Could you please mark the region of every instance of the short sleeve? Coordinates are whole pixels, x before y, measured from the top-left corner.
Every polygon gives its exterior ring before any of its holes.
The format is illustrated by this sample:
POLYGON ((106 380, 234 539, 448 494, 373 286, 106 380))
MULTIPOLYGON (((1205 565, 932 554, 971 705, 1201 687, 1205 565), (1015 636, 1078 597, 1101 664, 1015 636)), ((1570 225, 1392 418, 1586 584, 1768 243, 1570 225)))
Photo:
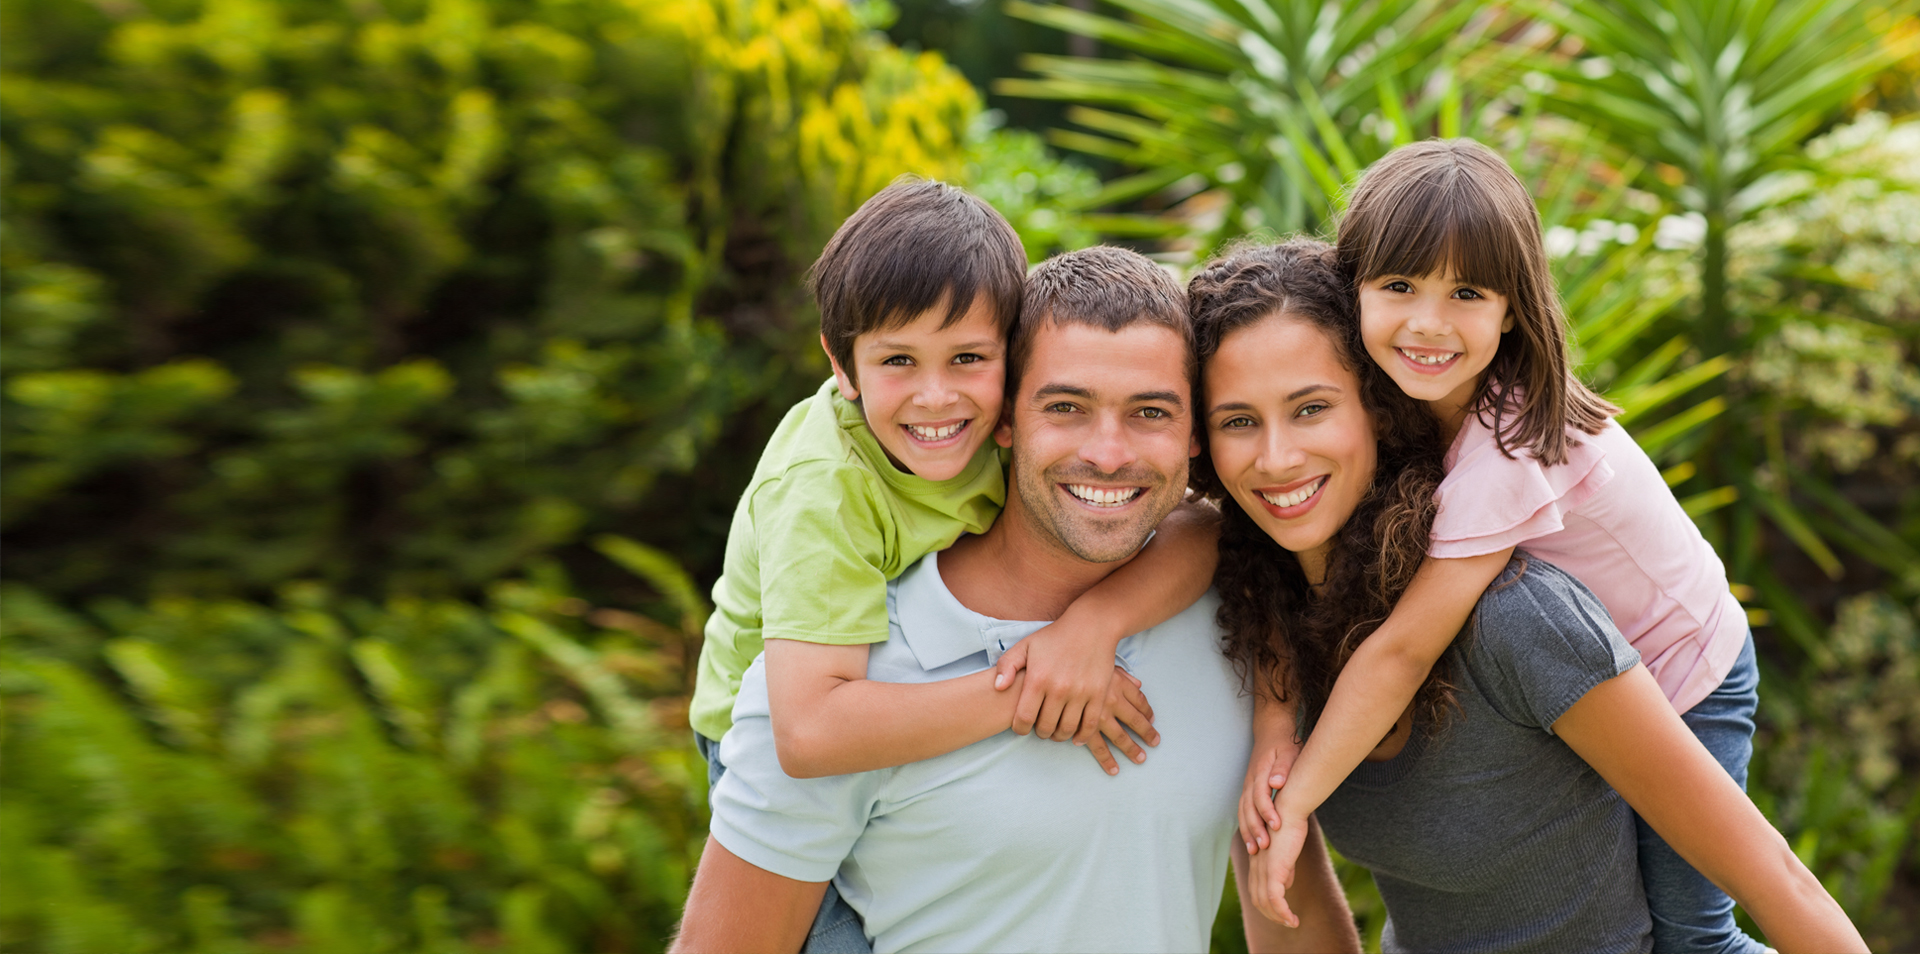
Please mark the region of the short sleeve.
POLYGON ((1577 443, 1569 441, 1567 464, 1545 466, 1528 452, 1516 449, 1512 458, 1502 453, 1485 424, 1471 414, 1449 454, 1448 474, 1436 493, 1439 509, 1434 522, 1431 557, 1462 558, 1498 552, 1562 530, 1565 516, 1588 500, 1615 475, 1592 435, 1580 435, 1577 443))
POLYGON ((817 461, 797 468, 757 489, 752 502, 754 526, 759 534, 762 636, 832 644, 867 644, 888 639, 885 562, 887 539, 880 504, 866 475, 852 467, 817 461))
POLYGON ((1466 649, 1469 669, 1489 704, 1504 717, 1517 724, 1546 730, 1592 688, 1631 669, 1641 657, 1619 632, 1598 598, 1567 573, 1535 557, 1518 556, 1478 603, 1471 642, 1466 649))
POLYGON ((832 878, 866 827, 884 771, 794 780, 780 768, 767 709, 763 656, 749 668, 733 713, 734 723, 721 742, 720 755, 726 770, 712 792, 710 832, 717 841, 737 857, 767 871, 800 881, 821 882, 832 878))

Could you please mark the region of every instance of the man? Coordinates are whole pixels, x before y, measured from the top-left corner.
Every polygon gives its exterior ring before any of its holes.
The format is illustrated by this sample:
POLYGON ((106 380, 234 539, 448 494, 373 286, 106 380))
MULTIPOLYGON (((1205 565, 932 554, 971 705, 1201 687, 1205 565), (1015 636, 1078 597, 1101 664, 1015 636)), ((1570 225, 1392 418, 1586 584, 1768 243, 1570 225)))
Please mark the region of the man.
MULTIPOLYGON (((859 915, 875 950, 1202 950, 1207 946, 1234 829, 1234 810, 1250 740, 1249 704, 1230 665, 1218 651, 1211 595, 1163 624, 1121 642, 1118 661, 1152 690, 1154 722, 1163 742, 1148 760, 1111 778, 1075 747, 1005 732, 954 752, 891 770, 795 781, 778 770, 760 662, 746 676, 722 757, 730 768, 715 791, 713 829, 688 904, 678 950, 798 950, 829 880, 859 915)), ((871 649, 870 679, 927 682, 979 672, 1135 554, 1185 490, 1188 459, 1199 450, 1193 421, 1195 365, 1182 292, 1159 267, 1128 251, 1097 247, 1053 258, 1029 276, 1022 322, 1011 348, 1008 407, 995 439, 1012 449, 1009 502, 995 526, 909 568, 889 589, 890 640, 871 649)), ((1359 948, 1323 852, 1300 867, 1301 931, 1288 931, 1253 915, 1247 922, 1255 947, 1359 948)))

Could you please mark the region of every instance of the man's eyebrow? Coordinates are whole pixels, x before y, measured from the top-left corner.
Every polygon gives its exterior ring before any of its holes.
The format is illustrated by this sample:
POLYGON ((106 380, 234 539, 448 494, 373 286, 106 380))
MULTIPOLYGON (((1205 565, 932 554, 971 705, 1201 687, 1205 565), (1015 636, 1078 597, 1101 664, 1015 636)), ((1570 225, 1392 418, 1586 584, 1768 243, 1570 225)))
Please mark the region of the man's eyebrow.
POLYGON ((1184 400, 1175 392, 1166 390, 1156 391, 1140 392, 1131 396, 1130 403, 1162 403, 1171 404, 1177 407, 1184 407, 1184 400))
POLYGON ((1051 383, 1039 387, 1032 396, 1036 399, 1055 396, 1066 396, 1090 399, 1094 398, 1094 392, 1087 388, 1058 383, 1051 383))

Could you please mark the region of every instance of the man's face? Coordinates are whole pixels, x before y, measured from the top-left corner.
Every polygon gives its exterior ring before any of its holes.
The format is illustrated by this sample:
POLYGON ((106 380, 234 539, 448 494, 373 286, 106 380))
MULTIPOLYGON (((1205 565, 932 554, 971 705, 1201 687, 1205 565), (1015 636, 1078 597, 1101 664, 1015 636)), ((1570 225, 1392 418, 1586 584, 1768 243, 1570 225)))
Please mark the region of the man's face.
POLYGON ((1012 449, 1011 475, 1015 497, 1006 510, 1076 557, 1094 563, 1107 563, 1130 557, 1185 493, 1189 458, 1198 453, 1186 367, 1187 345, 1176 332, 1163 327, 1139 323, 1114 334, 1088 325, 1046 323, 1026 333, 1036 336, 1018 388, 995 438, 1012 449))

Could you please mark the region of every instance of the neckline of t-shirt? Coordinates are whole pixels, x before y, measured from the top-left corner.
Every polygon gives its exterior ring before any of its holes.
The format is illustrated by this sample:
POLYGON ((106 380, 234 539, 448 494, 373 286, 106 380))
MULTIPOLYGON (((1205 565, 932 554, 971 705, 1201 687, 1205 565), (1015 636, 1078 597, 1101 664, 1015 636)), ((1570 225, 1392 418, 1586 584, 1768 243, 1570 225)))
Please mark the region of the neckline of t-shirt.
POLYGON ((857 455, 892 489, 909 496, 929 496, 949 493, 972 484, 980 478, 982 468, 990 462, 997 467, 997 455, 986 445, 976 452, 959 474, 942 481, 933 481, 899 469, 890 458, 856 405, 836 397, 839 403, 851 409, 851 414, 840 413, 837 418, 840 427, 849 435, 857 455))

